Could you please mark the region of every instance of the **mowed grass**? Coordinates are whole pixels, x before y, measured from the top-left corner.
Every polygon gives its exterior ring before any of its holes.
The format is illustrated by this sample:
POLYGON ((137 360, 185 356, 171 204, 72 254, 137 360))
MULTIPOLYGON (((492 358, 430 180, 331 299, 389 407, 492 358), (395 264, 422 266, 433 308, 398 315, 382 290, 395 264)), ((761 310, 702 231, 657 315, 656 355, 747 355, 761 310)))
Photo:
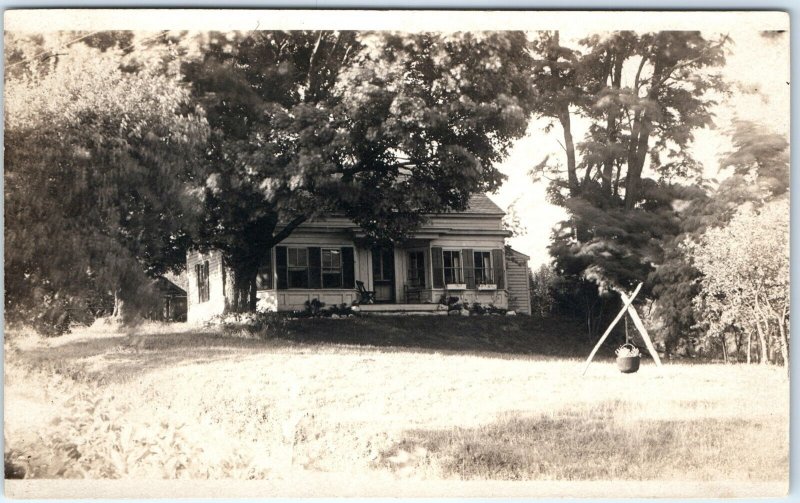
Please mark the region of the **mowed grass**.
POLYGON ((728 480, 779 481, 788 478, 788 382, 779 368, 669 363, 660 371, 647 359, 638 374, 621 375, 608 357, 597 362, 582 377, 583 359, 593 345, 573 323, 517 317, 376 317, 372 318, 295 320, 261 339, 232 338, 218 329, 173 325, 145 326, 123 334, 98 328, 48 340, 9 336, 6 346, 6 436, 8 447, 36 450, 38 430, 65 411, 69 396, 87 389, 130 405, 130 411, 115 420, 134 426, 154 418, 192 424, 191 434, 205 445, 210 464, 222 449, 245 453, 271 477, 294 472, 339 472, 425 479, 582 480, 728 480))

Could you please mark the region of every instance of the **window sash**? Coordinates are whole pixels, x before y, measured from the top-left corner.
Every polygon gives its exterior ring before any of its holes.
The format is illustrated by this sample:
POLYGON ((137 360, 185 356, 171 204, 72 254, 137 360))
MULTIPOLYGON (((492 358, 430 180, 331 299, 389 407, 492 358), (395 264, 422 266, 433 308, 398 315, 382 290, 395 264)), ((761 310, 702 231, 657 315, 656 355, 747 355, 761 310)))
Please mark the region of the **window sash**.
POLYGON ((443 250, 443 265, 445 284, 459 284, 464 283, 461 256, 461 252, 457 250, 443 250))
POLYGON ((321 282, 322 288, 342 288, 343 280, 342 253, 340 248, 323 248, 321 251, 321 282))
POLYGON ((412 251, 408 253, 409 259, 408 277, 410 286, 425 287, 425 282, 424 257, 424 252, 420 251, 412 251))
POLYGON ((287 248, 287 264, 289 268, 300 269, 307 269, 309 265, 308 258, 308 248, 287 248))
POLYGON ((478 251, 480 252, 474 252, 475 275, 476 285, 490 284, 494 284, 494 277, 491 256, 491 252, 478 251))
POLYGON ((342 263, 341 252, 339 249, 328 249, 324 248, 321 250, 322 260, 322 267, 323 271, 334 272, 341 271, 342 267, 342 263))

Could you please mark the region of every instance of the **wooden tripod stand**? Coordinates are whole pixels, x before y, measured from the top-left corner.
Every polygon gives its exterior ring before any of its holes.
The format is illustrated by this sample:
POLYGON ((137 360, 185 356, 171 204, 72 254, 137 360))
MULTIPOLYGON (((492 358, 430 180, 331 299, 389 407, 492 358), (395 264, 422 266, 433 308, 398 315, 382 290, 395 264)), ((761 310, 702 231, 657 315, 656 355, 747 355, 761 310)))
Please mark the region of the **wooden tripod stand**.
POLYGON ((627 313, 631 318, 635 326, 640 333, 650 354, 653 358, 659 368, 661 368, 661 361, 649 336, 640 318, 632 305, 632 302, 641 289, 643 283, 639 283, 633 292, 630 296, 626 295, 622 290, 618 291, 623 302, 623 307, 611 323, 597 343, 590 354, 586 362, 582 375, 585 375, 593 358, 596 354, 602 344, 622 317, 627 313))

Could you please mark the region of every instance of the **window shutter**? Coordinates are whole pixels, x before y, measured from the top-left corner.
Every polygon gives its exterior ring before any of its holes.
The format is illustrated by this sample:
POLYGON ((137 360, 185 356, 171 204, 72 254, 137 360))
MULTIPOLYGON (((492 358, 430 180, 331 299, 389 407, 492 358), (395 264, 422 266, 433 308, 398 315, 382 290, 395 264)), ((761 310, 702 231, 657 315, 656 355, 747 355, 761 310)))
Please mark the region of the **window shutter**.
POLYGON ((473 250, 471 249, 462 249, 463 263, 463 268, 465 281, 467 289, 476 289, 475 272, 475 268, 473 250))
POLYGON ((272 264, 272 255, 271 250, 266 254, 265 260, 259 268, 256 280, 256 285, 258 290, 269 290, 273 288, 272 283, 273 283, 272 264))
POLYGON ((288 289, 288 278, 287 255, 287 247, 283 246, 278 246, 275 248, 277 279, 277 290, 283 290, 288 289))
POLYGON ((355 288, 355 276, 354 249, 351 247, 341 247, 342 258, 343 288, 355 288))
POLYGON ((505 288, 505 279, 504 274, 505 270, 504 263, 504 254, 502 249, 493 249, 491 252, 492 260, 492 264, 494 272, 494 277, 497 288, 501 289, 505 288))
POLYGON ((432 247, 431 250, 433 274, 433 288, 444 288, 444 281, 443 258, 443 251, 441 247, 432 247))
POLYGON ((205 261, 203 265, 203 294, 204 292, 203 299, 204 301, 208 301, 210 299, 209 276, 209 261, 205 261))
POLYGON ((321 247, 308 247, 309 275, 309 288, 318 289, 322 287, 321 272, 321 247))
POLYGON ((203 297, 202 290, 202 264, 195 264, 195 271, 197 290, 197 295, 198 303, 203 303, 202 295, 203 297))

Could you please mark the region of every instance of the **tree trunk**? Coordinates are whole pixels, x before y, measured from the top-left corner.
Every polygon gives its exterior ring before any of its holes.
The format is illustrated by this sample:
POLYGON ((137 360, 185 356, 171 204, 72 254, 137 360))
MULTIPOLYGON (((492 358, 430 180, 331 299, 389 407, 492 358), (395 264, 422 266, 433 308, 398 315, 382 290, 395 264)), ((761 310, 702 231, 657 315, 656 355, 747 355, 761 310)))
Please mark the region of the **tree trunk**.
POLYGON ((747 346, 746 363, 749 364, 751 363, 752 345, 752 341, 753 335, 751 331, 747 331, 747 346))
POLYGON ((765 335, 761 326, 761 325, 757 319, 756 323, 757 333, 759 340, 760 351, 759 356, 759 364, 765 364, 769 361, 767 352, 765 335))
POLYGON ((723 360, 725 364, 728 364, 729 362, 727 347, 727 341, 724 333, 723 332, 721 339, 722 343, 723 355, 723 360))
POLYGON ((755 322, 760 345, 760 364, 765 364, 769 362, 769 359, 767 345, 767 335, 764 330, 769 328, 767 319, 766 321, 766 327, 762 328, 761 323, 762 313, 761 306, 760 306, 758 293, 755 294, 755 315, 756 317, 755 322))
POLYGON ((121 293, 119 289, 115 289, 114 294, 114 307, 112 317, 116 320, 120 322, 124 321, 124 318, 127 313, 126 313, 124 300, 121 297, 121 293))
POLYGON ((225 307, 226 312, 241 313, 255 311, 257 300, 256 278, 259 266, 251 264, 238 264, 238 266, 231 265, 230 275, 231 279, 229 284, 231 288, 226 290, 225 294, 226 298, 225 307))
POLYGON ((576 168, 576 162, 574 142, 571 130, 571 120, 568 105, 565 105, 559 117, 563 130, 567 160, 568 178, 570 195, 573 197, 579 195, 580 191, 576 168))
MULTIPOLYGON (((606 199, 610 201, 612 194, 612 180, 615 163, 615 156, 611 152, 612 147, 618 143, 618 134, 617 119, 619 112, 619 107, 614 107, 609 112, 607 119, 607 146, 608 150, 603 163, 602 179, 601 183, 602 193, 606 199)), ((621 76, 623 59, 615 57, 612 65, 611 86, 614 91, 618 92, 621 86, 621 76)))

